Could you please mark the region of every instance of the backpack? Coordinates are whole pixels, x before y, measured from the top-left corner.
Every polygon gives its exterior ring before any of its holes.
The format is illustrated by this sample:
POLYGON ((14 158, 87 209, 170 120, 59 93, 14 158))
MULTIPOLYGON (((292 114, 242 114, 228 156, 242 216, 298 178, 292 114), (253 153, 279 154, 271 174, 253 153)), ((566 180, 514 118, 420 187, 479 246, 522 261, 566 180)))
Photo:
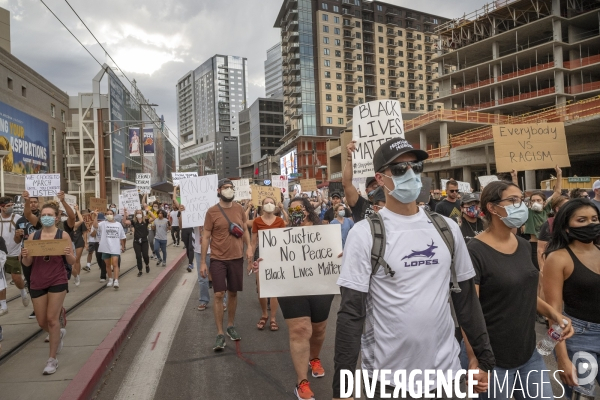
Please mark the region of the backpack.
MULTIPOLYGON (((383 257, 385 253, 386 245, 386 235, 383 220, 377 212, 366 216, 368 222, 370 227, 373 241, 371 252, 371 259, 372 271, 371 276, 375 275, 381 266, 384 268, 385 274, 393 277, 395 273, 384 259, 383 257)), ((458 284, 455 264, 454 249, 454 238, 447 222, 444 217, 437 213, 429 211, 424 211, 428 218, 432 223, 440 235, 451 254, 451 267, 450 265, 452 286, 450 291, 454 293, 460 293, 461 290, 458 284)), ((449 296, 452 317, 456 328, 459 327, 451 296, 449 296)))
MULTIPOLYGON (((70 280, 72 272, 72 265, 68 264, 68 263, 65 256, 63 255, 62 257, 64 266, 67 274, 67 279, 70 280)), ((41 236, 42 230, 36 230, 33 236, 33 240, 40 240, 41 236)), ((56 235, 55 234, 55 239, 61 238, 62 236, 62 230, 58 228, 56 235)))

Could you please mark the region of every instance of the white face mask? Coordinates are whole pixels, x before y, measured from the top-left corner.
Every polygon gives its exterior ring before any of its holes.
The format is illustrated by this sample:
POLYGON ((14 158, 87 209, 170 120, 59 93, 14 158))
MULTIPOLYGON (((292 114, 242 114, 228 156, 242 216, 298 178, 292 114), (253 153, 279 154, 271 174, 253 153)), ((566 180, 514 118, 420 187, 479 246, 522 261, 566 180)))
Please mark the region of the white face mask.
POLYGON ((107 221, 111 222, 112 220, 113 222, 114 216, 112 215, 106 215, 105 217, 107 221))
POLYGON ((263 210, 268 213, 272 213, 274 212, 276 207, 275 206, 273 203, 268 203, 263 206, 263 210))
POLYGON ((142 214, 136 214, 136 218, 138 219, 142 219, 143 215, 142 217, 142 214))
POLYGON ((539 212, 543 210, 543 205, 540 203, 536 203, 538 202, 531 204, 531 209, 534 211, 539 212))
POLYGON ((339 211, 338 212, 338 216, 340 217, 344 217, 345 215, 345 210, 341 210, 339 211))
POLYGON ((233 189, 231 188, 221 189, 221 196, 225 198, 226 199, 231 199, 233 198, 235 193, 233 189))
POLYGON ((68 217, 66 216, 62 216, 61 219, 62 223, 63 222, 67 221, 68 217))

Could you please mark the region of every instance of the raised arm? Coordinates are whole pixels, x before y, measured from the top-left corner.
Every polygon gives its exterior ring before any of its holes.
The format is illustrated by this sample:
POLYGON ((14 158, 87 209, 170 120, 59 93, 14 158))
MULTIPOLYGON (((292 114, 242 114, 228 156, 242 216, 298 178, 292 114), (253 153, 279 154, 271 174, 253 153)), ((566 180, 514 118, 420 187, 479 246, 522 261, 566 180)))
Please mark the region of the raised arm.
POLYGON ((175 207, 179 207, 180 204, 179 203, 177 200, 177 190, 178 186, 174 186, 174 188, 172 196, 172 200, 175 207))
POLYGON ((76 219, 75 214, 73 210, 65 200, 65 195, 64 191, 60 191, 57 195, 58 198, 60 202, 64 208, 66 213, 68 217, 66 222, 67 224, 70 228, 74 228, 76 219))
POLYGON ((83 218, 77 205, 75 205, 75 212, 77 216, 77 219, 74 225, 73 229, 78 229, 84 222, 83 218))
POLYGON ((560 196, 562 193, 562 170, 558 165, 555 167, 556 177, 557 181, 554 187, 554 192, 546 201, 547 205, 551 201, 549 200, 556 196, 560 196))
POLYGON ((23 199, 25 200, 24 207, 24 215, 27 220, 34 226, 38 226, 37 225, 39 221, 38 217, 31 212, 30 203, 29 191, 24 191, 22 195, 23 199))
POLYGON ((356 148, 356 141, 352 141, 346 146, 347 154, 347 158, 343 168, 342 181, 343 186, 347 202, 350 207, 354 207, 359 199, 359 194, 357 190, 354 186, 352 182, 353 178, 352 159, 352 155, 356 148))
MULTIPOLYGON (((518 174, 518 172, 517 171, 513 169, 511 172, 511 178, 513 183, 518 187, 519 187, 518 174)), ((524 189, 523 187, 522 189, 524 189)))

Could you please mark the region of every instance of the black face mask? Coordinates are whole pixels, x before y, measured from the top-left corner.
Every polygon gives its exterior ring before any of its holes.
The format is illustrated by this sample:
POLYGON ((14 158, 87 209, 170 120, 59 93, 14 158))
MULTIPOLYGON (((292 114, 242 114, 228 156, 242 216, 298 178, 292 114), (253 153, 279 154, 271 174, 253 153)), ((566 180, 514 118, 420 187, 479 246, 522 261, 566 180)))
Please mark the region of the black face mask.
POLYGON ((579 227, 569 227, 568 236, 569 240, 576 240, 586 244, 592 243, 596 239, 600 236, 600 223, 594 223, 585 226, 579 227))

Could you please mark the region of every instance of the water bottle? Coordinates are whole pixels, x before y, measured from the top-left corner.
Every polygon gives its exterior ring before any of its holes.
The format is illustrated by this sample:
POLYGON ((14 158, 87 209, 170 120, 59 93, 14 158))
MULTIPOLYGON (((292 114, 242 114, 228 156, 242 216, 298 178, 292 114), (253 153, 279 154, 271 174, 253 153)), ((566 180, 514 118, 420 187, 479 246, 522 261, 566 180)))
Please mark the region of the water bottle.
POLYGON ((595 380, 593 375, 593 368, 590 363, 584 363, 579 366, 578 369, 582 367, 586 369, 583 373, 578 374, 579 385, 573 388, 572 400, 593 400, 595 397, 595 380), (587 377, 590 382, 588 383, 583 383, 583 377, 587 377))
MULTIPOLYGON (((562 329, 559 325, 555 323, 550 328, 546 336, 541 340, 537 344, 537 350, 541 355, 546 356, 551 354, 553 349, 559 341, 562 333, 562 329)), ((563 319, 563 324, 568 324, 567 320, 563 319)))

